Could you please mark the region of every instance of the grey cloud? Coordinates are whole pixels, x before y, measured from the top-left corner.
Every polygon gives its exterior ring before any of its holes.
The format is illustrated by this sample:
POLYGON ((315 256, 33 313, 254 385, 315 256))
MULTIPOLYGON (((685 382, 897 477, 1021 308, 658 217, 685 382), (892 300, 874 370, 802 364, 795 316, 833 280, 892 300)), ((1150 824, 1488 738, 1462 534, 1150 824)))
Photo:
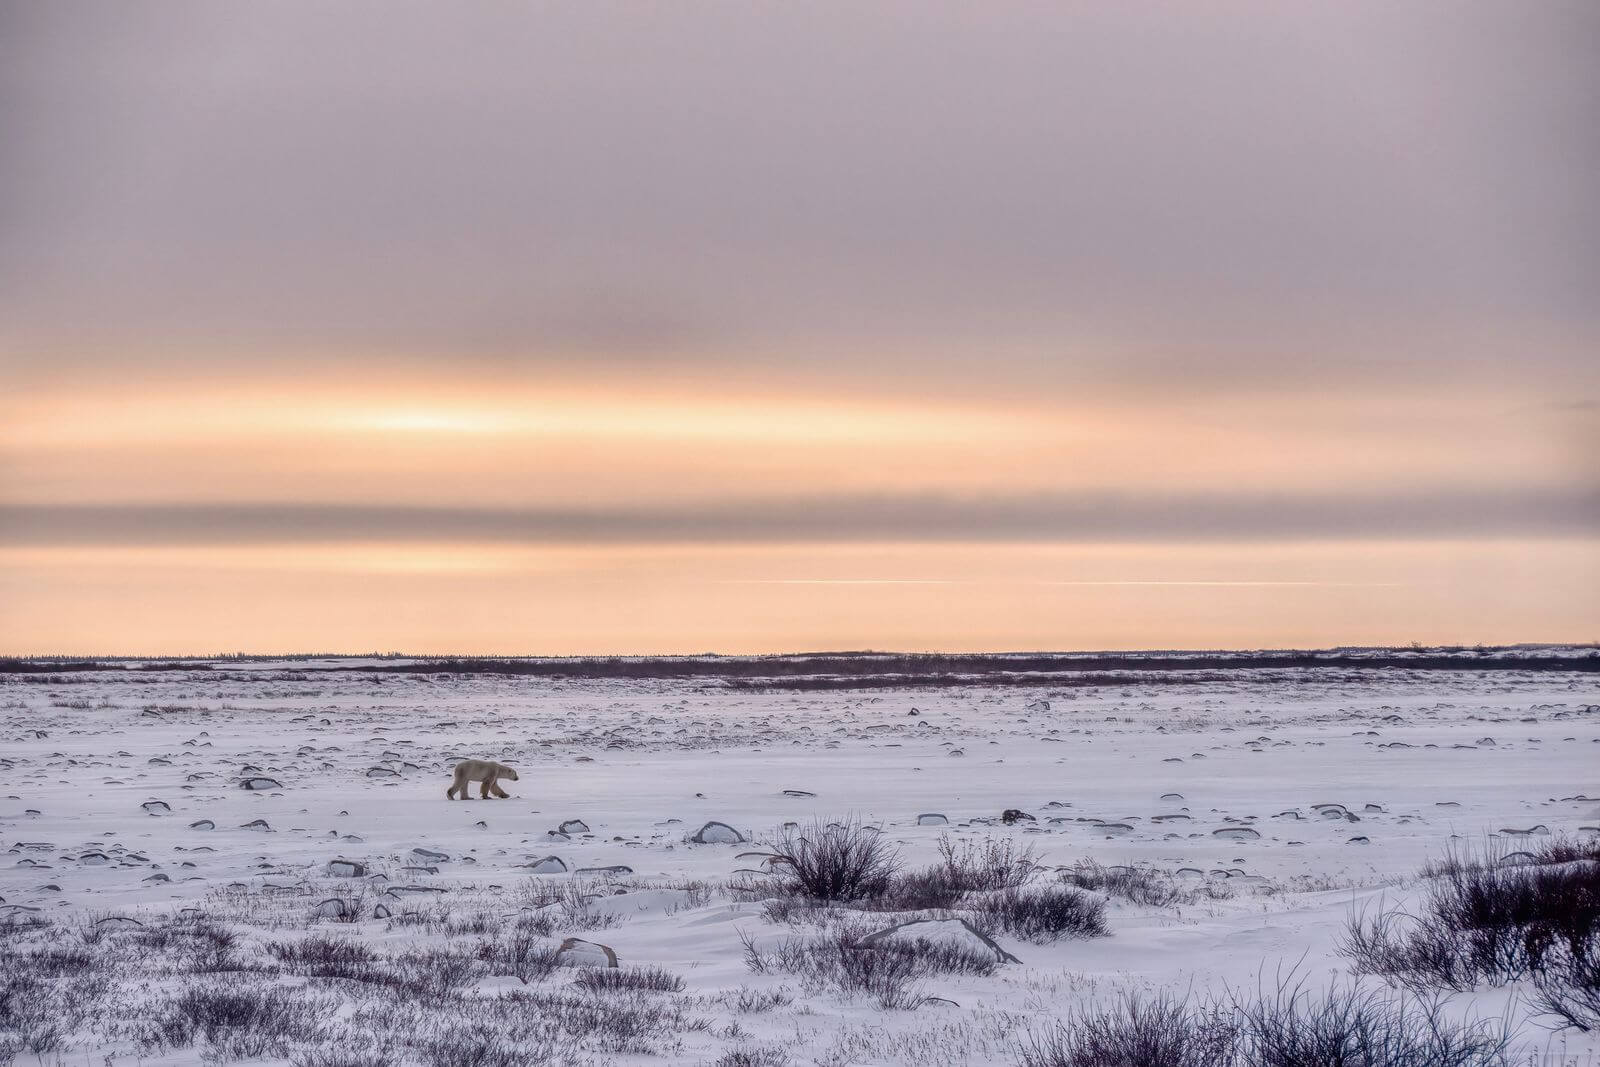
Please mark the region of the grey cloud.
POLYGON ((1526 492, 1381 495, 1120 494, 1090 493, 1018 497, 844 496, 715 502, 686 508, 517 510, 303 504, 0 506, 0 545, 75 546, 287 544, 335 541, 545 543, 860 541, 956 542, 961 541, 1170 542, 1593 536, 1600 533, 1600 492, 1526 492))
POLYGON ((809 345, 824 368, 860 374, 949 344, 986 373, 1047 375, 1077 361, 1111 373, 1205 375, 1221 364, 1291 380, 1331 373, 1392 373, 1386 359, 1438 367, 1518 358, 1538 366, 1578 367, 1595 335, 1592 285, 1600 259, 1595 100, 1600 8, 1584 1, 1528 5, 1336 4, 709 4, 143 3, 0 4, 0 356, 16 367, 68 370, 136 357, 222 369, 298 348, 605 363, 646 357, 754 359, 754 353, 809 345))

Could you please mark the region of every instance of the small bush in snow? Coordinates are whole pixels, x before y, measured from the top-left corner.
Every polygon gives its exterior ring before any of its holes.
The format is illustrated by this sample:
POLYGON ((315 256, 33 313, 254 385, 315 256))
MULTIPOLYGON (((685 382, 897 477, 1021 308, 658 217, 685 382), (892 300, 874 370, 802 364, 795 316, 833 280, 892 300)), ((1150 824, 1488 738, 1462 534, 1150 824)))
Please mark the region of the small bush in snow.
POLYGON ((1534 978, 1536 993, 1533 1001, 1540 1011, 1557 1020, 1561 1026, 1590 1031, 1600 1030, 1600 939, 1592 939, 1576 949, 1566 945, 1557 945, 1545 958, 1544 965, 1534 978))
POLYGON ((1234 1019, 1225 1014, 1198 1009, 1183 1001, 1162 996, 1148 1000, 1131 995, 1109 1009, 1079 1011, 1054 1029, 1035 1035, 1021 1053, 1024 1067, 1226 1067, 1234 1062, 1239 1037, 1234 1019))
POLYGON ((686 984, 682 978, 658 967, 639 967, 635 968, 587 968, 579 972, 574 984, 581 988, 595 992, 625 990, 639 990, 657 992, 681 992, 686 984))
POLYGON ((513 976, 525 985, 549 977, 559 966, 559 946, 540 934, 519 928, 514 934, 502 940, 481 942, 478 957, 486 963, 491 974, 513 976))
POLYGON ((1165 907, 1184 899, 1184 894, 1154 871, 1130 867, 1108 868, 1092 861, 1078 862, 1065 877, 1070 884, 1141 905, 1165 907))
POLYGON ((1480 1022, 1454 1023, 1445 1018, 1440 1003, 1387 997, 1353 987, 1331 989, 1313 996, 1303 986, 1286 981, 1276 990, 1253 999, 1201 1004, 1165 997, 1146 999, 1131 997, 1108 1009, 1081 1011, 1050 1030, 1033 1036, 1023 1052, 1024 1067, 1511 1067, 1506 1026, 1480 1022))
POLYGON ((817 822, 807 829, 793 828, 785 830, 775 848, 781 858, 777 865, 779 882, 789 891, 820 901, 850 901, 881 895, 888 887, 899 866, 898 852, 877 829, 852 819, 842 822, 817 822))
POLYGON ((1052 885, 1027 888, 1015 887, 973 897, 968 905, 974 911, 976 924, 981 928, 998 929, 1029 942, 1044 943, 1070 937, 1085 938, 1104 936, 1109 932, 1104 919, 1105 903, 1100 898, 1071 887, 1052 885))

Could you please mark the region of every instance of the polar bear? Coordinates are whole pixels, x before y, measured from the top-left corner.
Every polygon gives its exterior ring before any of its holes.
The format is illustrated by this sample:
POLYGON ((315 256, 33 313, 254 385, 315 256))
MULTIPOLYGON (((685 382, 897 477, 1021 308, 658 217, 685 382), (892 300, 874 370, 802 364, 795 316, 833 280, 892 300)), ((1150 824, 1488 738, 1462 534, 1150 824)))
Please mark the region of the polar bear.
POLYGON ((518 781, 518 774, 513 768, 497 762, 480 760, 466 760, 456 765, 453 774, 453 783, 447 791, 447 799, 455 799, 458 792, 461 799, 469 799, 470 783, 482 782, 480 799, 487 799, 491 797, 504 798, 510 797, 498 784, 499 779, 518 781))

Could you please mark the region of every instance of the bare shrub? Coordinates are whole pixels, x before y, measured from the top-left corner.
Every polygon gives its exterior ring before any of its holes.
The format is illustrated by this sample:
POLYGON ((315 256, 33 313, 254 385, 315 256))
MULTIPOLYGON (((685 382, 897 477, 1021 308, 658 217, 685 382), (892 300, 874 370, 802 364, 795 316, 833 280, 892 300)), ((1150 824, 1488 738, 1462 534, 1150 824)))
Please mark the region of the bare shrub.
POLYGON ((1003 930, 1007 933, 1034 943, 1045 943, 1069 937, 1086 938, 1104 936, 1109 932, 1104 918, 1105 904, 1101 898, 1066 886, 1052 885, 1028 888, 1014 887, 974 897, 969 904, 980 928, 1003 930))
POLYGON ((1566 945, 1556 945, 1544 960, 1545 965, 1534 977, 1535 993, 1534 1004, 1542 1013, 1558 1020, 1561 1027, 1570 1027, 1592 1032, 1600 1029, 1600 939, 1590 941, 1576 950, 1566 945))
POLYGON ((1585 861, 1600 862, 1600 837, 1591 837, 1575 839, 1564 835, 1555 835, 1543 841, 1532 849, 1533 863, 1540 865, 1549 865, 1585 861))
POLYGON ((408 992, 423 999, 440 1000, 454 997, 464 988, 474 983, 485 968, 474 952, 470 953, 452 949, 424 948, 405 952, 394 958, 393 963, 397 984, 408 992))
POLYGON ((1490 835, 1477 844, 1462 845, 1453 842, 1441 858, 1425 862, 1420 871, 1423 877, 1434 878, 1468 870, 1508 866, 1548 866, 1583 860, 1600 861, 1600 839, 1577 839, 1560 834, 1543 839, 1526 849, 1516 848, 1507 838, 1490 835))
POLYGON ((1469 961, 1478 973, 1492 980, 1513 980, 1544 970, 1544 957, 1553 946, 1562 945, 1580 953, 1595 939, 1600 923, 1600 864, 1584 862, 1553 866, 1465 868, 1435 880, 1426 907, 1439 922, 1463 940, 1469 961))
POLYGON ((1033 1037, 1022 1051, 1024 1067, 1511 1067, 1507 1023, 1451 1022, 1443 1014, 1440 1002, 1388 997, 1354 987, 1332 988, 1317 996, 1287 979, 1272 993, 1205 1004, 1164 997, 1147 1000, 1129 996, 1110 1009, 1079 1012, 1053 1029, 1033 1037))
POLYGON ((37 1056, 60 1049, 65 1037, 50 989, 38 975, 10 965, 15 956, 0 956, 0 1056, 8 1057, 25 1050, 37 1056))
POLYGON ((392 1060, 380 1054, 336 1049, 316 1049, 297 1054, 291 1058, 292 1067, 389 1067, 392 1060))
POLYGON ((958 908, 968 893, 1018 888, 1032 877, 1036 869, 1036 853, 1032 846, 1020 849, 1011 839, 986 838, 980 843, 969 840, 957 841, 946 833, 939 840, 940 861, 924 868, 894 874, 879 893, 859 902, 857 906, 878 911, 946 911, 958 908))
POLYGON ((609 895, 608 883, 584 878, 553 879, 549 878, 528 878, 518 888, 518 903, 525 909, 515 922, 520 928, 547 927, 551 931, 589 931, 616 927, 624 921, 621 917, 592 909, 591 902, 598 897, 609 895))
POLYGON ((235 984, 191 985, 166 1005, 163 1013, 169 1020, 168 1034, 179 1038, 168 1043, 179 1046, 203 1040, 227 1055, 241 1058, 286 1057, 293 1043, 315 1042, 322 1032, 321 1021, 331 1015, 337 1005, 332 999, 315 997, 296 989, 235 984))
MULTIPOLYGON (((897 873, 884 887, 881 892, 870 898, 853 902, 854 906, 866 910, 889 912, 949 911, 959 907, 968 887, 951 877, 950 873, 941 863, 920 869, 897 873)), ((791 903, 789 909, 773 908, 769 901, 768 912, 783 911, 790 915, 799 908, 791 903)))
POLYGON ((1458 852, 1429 867, 1434 874, 1418 914, 1390 912, 1351 918, 1340 946, 1362 972, 1388 975, 1415 989, 1433 985, 1464 991, 1482 980, 1496 985, 1550 972, 1557 953, 1563 961, 1590 959, 1600 938, 1600 864, 1584 859, 1543 864, 1508 865, 1492 856, 1486 859, 1458 852))
MULTIPOLYGON (((389 929, 424 928, 435 923, 426 910, 406 908, 400 911, 391 913, 387 919, 387 925, 389 929)), ((442 927, 443 920, 438 920, 437 925, 442 927)))
POLYGON ((787 890, 819 901, 851 901, 883 894, 899 867, 898 853, 877 829, 852 818, 842 822, 817 822, 805 830, 793 828, 785 830, 776 846, 780 857, 778 878, 787 890))
POLYGON ((1505 1022, 1497 1028, 1490 1023, 1454 1023, 1444 1016, 1441 1002, 1401 997, 1396 999, 1350 987, 1312 996, 1301 986, 1284 983, 1270 996, 1233 1006, 1240 1025, 1242 1059, 1253 1067, 1302 1067, 1325 1064, 1355 1067, 1509 1067, 1510 1033, 1505 1022))
POLYGON ((25 967, 35 975, 45 978, 78 977, 96 968, 99 962, 98 955, 82 945, 65 944, 40 947, 14 962, 14 966, 25 967))
POLYGON ((800 979, 802 985, 814 990, 832 987, 845 993, 870 996, 884 1010, 914 1008, 926 999, 913 988, 913 982, 926 976, 953 973, 990 975, 999 967, 992 954, 979 955, 948 943, 907 939, 861 944, 862 940, 877 927, 846 923, 822 934, 783 938, 764 949, 749 934, 742 934, 746 965, 753 973, 790 973, 800 979))
POLYGON ((680 998, 663 998, 632 990, 596 994, 534 989, 510 991, 497 1001, 513 1018, 531 1018, 555 1029, 565 1041, 584 1044, 599 1052, 617 1055, 645 1055, 657 1053, 665 1039, 688 1030, 706 1029, 709 1024, 689 1017, 680 998))
POLYGON ((1191 1006, 1188 1001, 1164 996, 1148 999, 1129 995, 1110 1008, 1098 1011, 1080 1010, 1045 1034, 1034 1034, 1022 1051, 1023 1067, 1223 1067, 1235 1063, 1239 1038, 1236 1022, 1227 1013, 1191 1006))
POLYGON ((1085 860, 1078 863, 1063 878, 1070 884, 1141 905, 1157 907, 1166 907, 1185 899, 1185 895, 1173 884, 1154 871, 1130 867, 1108 868, 1093 861, 1085 860))
POLYGON ((728 1051, 715 1061, 713 1067, 788 1067, 793 1061, 778 1048, 747 1046, 728 1051))
POLYGON ((578 987, 594 992, 606 992, 622 990, 636 990, 656 992, 681 992, 685 986, 684 979, 658 967, 649 966, 630 968, 586 968, 580 971, 574 983, 578 987))
POLYGON ((914 951, 883 951, 862 948, 836 940, 830 947, 834 951, 825 957, 828 974, 839 988, 864 994, 871 997, 881 1010, 899 1010, 915 1008, 925 999, 912 988, 911 984, 917 973, 917 958, 914 951))
POLYGON ((1442 923, 1426 918, 1418 918, 1399 911, 1379 911, 1369 916, 1364 913, 1351 915, 1337 942, 1339 951, 1351 959, 1356 973, 1378 975, 1393 979, 1419 995, 1434 986, 1463 992, 1474 987, 1477 978, 1460 943, 1442 923))
POLYGON ((347 979, 361 981, 373 981, 378 957, 361 943, 350 939, 314 936, 291 942, 272 942, 267 947, 268 953, 290 972, 308 977, 347 979))
POLYGON ((539 911, 521 913, 513 920, 512 925, 515 931, 521 935, 548 937, 553 936, 555 929, 555 921, 553 916, 545 912, 539 911))
POLYGON ((471 935, 488 936, 498 934, 504 925, 503 921, 488 911, 478 911, 464 917, 447 919, 443 928, 446 935, 454 937, 471 935))
POLYGON ((793 997, 786 989, 770 990, 759 990, 741 986, 733 995, 732 1006, 736 1012, 744 1014, 754 1014, 767 1012, 792 1003, 793 997))
POLYGON ((778 895, 762 901, 763 914, 768 921, 778 924, 794 923, 804 919, 817 909, 819 902, 795 895, 778 895))
POLYGON ((525 985, 549 977, 559 966, 559 947, 541 935, 520 929, 507 939, 481 942, 478 957, 486 963, 491 974, 513 976, 525 985))
POLYGON ((938 846, 941 857, 941 864, 950 882, 966 891, 988 891, 1018 888, 1030 878, 1037 867, 1037 854, 1032 844, 1019 850, 1012 839, 985 838, 980 846, 969 840, 958 843, 948 833, 941 836, 938 846))
POLYGON ((137 929, 124 935, 135 949, 170 958, 177 969, 191 974, 216 973, 251 969, 233 956, 239 937, 226 927, 204 920, 170 920, 162 923, 137 929))
POLYGON ((31 915, 22 918, 12 917, 6 922, 0 924, 0 943, 9 940, 21 940, 46 929, 52 924, 46 919, 31 915))
POLYGON ((453 1026, 415 1048, 421 1062, 428 1067, 525 1067, 548 1062, 549 1048, 528 1050, 507 1039, 491 1027, 479 1026, 453 1026))

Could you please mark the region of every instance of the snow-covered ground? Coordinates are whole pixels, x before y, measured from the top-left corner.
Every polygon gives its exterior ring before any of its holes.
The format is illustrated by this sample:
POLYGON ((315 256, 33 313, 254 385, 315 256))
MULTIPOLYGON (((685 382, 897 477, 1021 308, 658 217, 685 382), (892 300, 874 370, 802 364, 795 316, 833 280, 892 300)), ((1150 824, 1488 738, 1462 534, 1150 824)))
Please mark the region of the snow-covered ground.
MULTIPOLYGON (((1593 673, 1352 670, 1231 671, 1220 680, 1186 681, 1179 673, 1114 687, 999 686, 812 692, 733 690, 712 681, 622 681, 308 670, 277 662, 208 670, 0 675, 0 920, 15 926, 45 921, 58 944, 108 914, 152 924, 195 908, 238 934, 241 958, 309 930, 386 947, 482 941, 574 880, 596 899, 574 928, 554 930, 611 946, 624 966, 656 965, 684 979, 679 1015, 645 1043, 655 1055, 572 1045, 556 1061, 710 1063, 737 1048, 794 1063, 1011 1063, 1024 1036, 1087 1003, 1130 989, 1252 990, 1291 970, 1319 987, 1350 974, 1335 942, 1351 912, 1415 901, 1419 867, 1452 844, 1517 833, 1600 834, 1600 677, 1593 673), (730 885, 785 822, 852 817, 880 826, 910 867, 934 862, 940 840, 1013 839, 1051 869, 1085 861, 1156 869, 1181 893, 1170 907, 1110 901, 1110 936, 1039 944, 997 938, 1017 959, 990 974, 922 978, 923 1007, 886 1011, 867 998, 750 970, 744 940, 767 945, 797 933, 730 885), (507 800, 446 801, 450 766, 465 757, 499 760, 520 771, 507 800), (688 842, 709 819, 731 825, 753 844, 688 842), (360 909, 353 924, 317 911, 331 898, 360 909), (554 855, 570 873, 535 874, 528 865, 554 855), (486 913, 476 932, 452 932, 444 923, 486 913), (1004 825, 1003 810, 1020 809, 1036 819, 1004 825), (743 991, 779 990, 773 1005, 743 991)), ((1451 1012, 1508 1017, 1525 1052, 1556 1062, 1592 1063, 1600 1035, 1548 1030, 1516 985, 1455 996, 1451 1012)), ((139 1049, 126 1027, 88 1020, 44 1061, 197 1062, 205 1047, 139 1049)), ((492 998, 520 982, 477 972, 466 995, 492 998)), ((564 968, 543 984, 568 984, 580 970, 564 968)))

